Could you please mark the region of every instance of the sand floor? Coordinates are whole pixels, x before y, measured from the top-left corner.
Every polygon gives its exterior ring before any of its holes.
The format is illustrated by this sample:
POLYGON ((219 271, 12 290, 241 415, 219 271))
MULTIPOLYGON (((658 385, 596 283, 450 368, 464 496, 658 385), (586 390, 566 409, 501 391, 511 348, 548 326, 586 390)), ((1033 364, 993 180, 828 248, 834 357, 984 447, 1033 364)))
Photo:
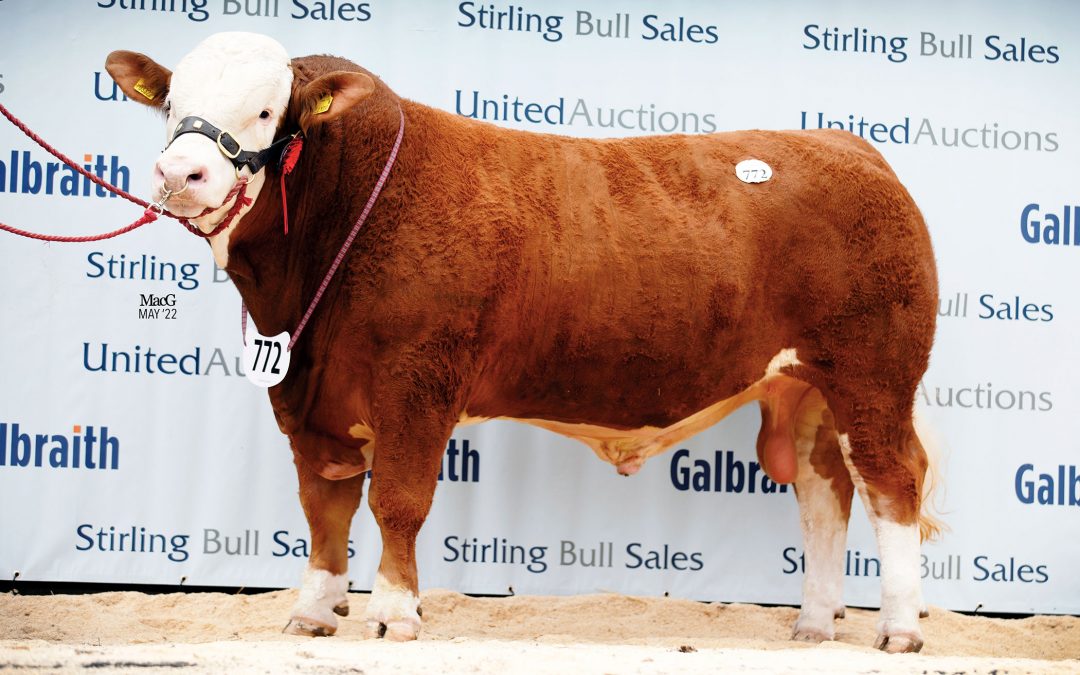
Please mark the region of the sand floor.
POLYGON ((563 597, 474 598, 437 589, 422 594, 425 624, 419 641, 405 644, 361 640, 362 614, 368 595, 350 594, 351 616, 342 619, 335 638, 303 638, 281 634, 296 590, 250 595, 207 593, 148 594, 118 591, 83 595, 0 595, 0 671, 186 673, 255 672, 382 673, 693 673, 718 672, 759 673, 998 673, 1080 673, 1080 618, 1053 616, 1006 620, 966 616, 935 608, 922 624, 927 644, 920 655, 886 655, 871 649, 877 612, 852 608, 837 625, 837 641, 819 646, 796 644, 787 639, 798 610, 606 594, 563 597))

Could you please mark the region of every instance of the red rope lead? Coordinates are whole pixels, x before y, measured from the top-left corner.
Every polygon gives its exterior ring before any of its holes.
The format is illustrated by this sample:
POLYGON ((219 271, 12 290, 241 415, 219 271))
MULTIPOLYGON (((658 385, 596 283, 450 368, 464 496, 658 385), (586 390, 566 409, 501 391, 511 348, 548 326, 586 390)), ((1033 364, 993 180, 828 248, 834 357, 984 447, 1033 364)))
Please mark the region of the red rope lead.
MULTIPOLYGON (((31 232, 0 223, 0 230, 24 237, 48 242, 81 243, 105 240, 127 233, 156 220, 159 214, 152 208, 147 208, 141 218, 127 226, 110 232, 95 235, 73 236, 50 235, 31 232)), ((251 204, 253 200, 245 195, 246 181, 235 185, 225 199, 222 206, 235 196, 235 201, 223 220, 209 233, 205 233, 185 218, 178 219, 189 231, 203 238, 209 238, 218 234, 227 228, 242 208, 251 204)), ((218 209, 208 208, 197 217, 200 217, 218 209)), ((165 212, 166 215, 177 218, 175 215, 165 212)))
POLYGON ((0 229, 17 235, 37 240, 70 243, 81 243, 98 241, 115 237, 134 230, 157 219, 158 215, 153 209, 148 207, 141 218, 127 226, 104 234, 81 236, 64 236, 40 234, 19 229, 0 223, 0 229))
MULTIPOLYGON (((297 327, 291 336, 287 349, 291 351, 343 260, 373 207, 386 181, 395 162, 402 142, 405 126, 404 112, 399 108, 399 127, 396 139, 381 173, 360 215, 331 265, 297 327)), ((248 315, 246 305, 242 302, 241 322, 243 339, 246 346, 246 328, 248 315)), ((295 155, 290 154, 286 163, 294 164, 300 152, 299 145, 295 150, 295 155)))
POLYGON ((251 204, 253 200, 245 195, 247 182, 238 182, 230 191, 223 201, 222 205, 216 209, 208 207, 195 218, 202 217, 220 208, 235 196, 236 200, 222 221, 210 233, 205 233, 195 226, 191 224, 187 218, 179 218, 180 222, 192 233, 203 238, 208 238, 218 234, 228 227, 234 218, 242 208, 251 204))
POLYGON ((399 130, 394 144, 380 176, 361 213, 330 267, 315 295, 292 336, 287 349, 291 351, 333 277, 373 207, 387 179, 394 164, 400 148, 404 132, 405 122, 403 111, 399 107, 399 130))
MULTIPOLYGON (((92 182, 144 208, 150 207, 149 203, 111 184, 86 170, 74 161, 51 146, 19 120, 2 104, 0 104, 0 112, 14 125, 38 145, 92 182)), ((169 217, 178 218, 172 214, 165 212, 169 217)), ((13 228, 4 228, 8 231, 14 231, 13 228)))
MULTIPOLYGON (((127 226, 104 234, 80 236, 63 236, 34 233, 0 223, 0 230, 28 238, 45 241, 75 243, 98 241, 115 237, 124 234, 156 220, 158 215, 149 203, 111 184, 86 170, 71 159, 46 142, 11 113, 4 105, 0 103, 0 113, 34 142, 68 166, 92 182, 146 209, 141 218, 127 226)), ((237 198, 223 220, 209 233, 205 233, 190 223, 188 218, 181 217, 159 208, 160 213, 180 221, 192 233, 204 238, 215 236, 228 227, 240 210, 254 201, 245 195, 246 182, 237 182, 219 207, 206 209, 195 218, 201 217, 221 208, 232 198, 237 198)))

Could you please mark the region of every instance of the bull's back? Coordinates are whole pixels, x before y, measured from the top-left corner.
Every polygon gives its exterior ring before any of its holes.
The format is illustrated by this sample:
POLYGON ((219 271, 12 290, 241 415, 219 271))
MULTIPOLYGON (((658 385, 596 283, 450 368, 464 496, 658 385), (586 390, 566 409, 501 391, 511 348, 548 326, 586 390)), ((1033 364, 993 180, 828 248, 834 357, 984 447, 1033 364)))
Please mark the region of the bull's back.
POLYGON ((899 252, 893 241, 927 240, 919 212, 882 157, 862 140, 844 131, 774 132, 760 131, 599 141, 564 139, 555 149, 551 181, 537 192, 556 205, 554 213, 522 213, 524 275, 543 270, 548 283, 522 300, 535 307, 562 297, 574 298, 572 306, 558 306, 547 318, 567 315, 586 320, 588 337, 599 327, 649 332, 666 324, 677 329, 683 318, 693 317, 695 326, 725 333, 754 310, 745 304, 762 292, 761 300, 783 301, 782 294, 808 291, 807 283, 826 284, 817 291, 842 293, 828 277, 842 280, 882 259, 923 253, 921 245, 899 252), (750 157, 766 161, 775 172, 768 182, 748 184, 736 177, 735 165, 750 157))

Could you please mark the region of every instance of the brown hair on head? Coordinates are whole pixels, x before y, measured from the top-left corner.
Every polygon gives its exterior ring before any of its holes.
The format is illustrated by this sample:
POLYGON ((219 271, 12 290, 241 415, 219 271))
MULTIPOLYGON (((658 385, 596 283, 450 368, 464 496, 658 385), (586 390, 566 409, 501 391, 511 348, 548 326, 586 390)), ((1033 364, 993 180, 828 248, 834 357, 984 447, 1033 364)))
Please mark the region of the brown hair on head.
MULTIPOLYGON (((375 91, 376 83, 373 77, 366 73, 353 70, 329 69, 328 67, 343 65, 335 62, 342 60, 331 57, 308 57, 304 59, 294 59, 292 63, 294 78, 286 124, 293 124, 306 134, 313 126, 336 119, 375 91), (331 63, 321 63, 325 60, 331 63)), ((350 62, 342 63, 355 68, 350 62)))
POLYGON ((127 97, 142 104, 162 109, 169 90, 172 72, 141 53, 122 50, 110 52, 106 61, 105 68, 127 97))

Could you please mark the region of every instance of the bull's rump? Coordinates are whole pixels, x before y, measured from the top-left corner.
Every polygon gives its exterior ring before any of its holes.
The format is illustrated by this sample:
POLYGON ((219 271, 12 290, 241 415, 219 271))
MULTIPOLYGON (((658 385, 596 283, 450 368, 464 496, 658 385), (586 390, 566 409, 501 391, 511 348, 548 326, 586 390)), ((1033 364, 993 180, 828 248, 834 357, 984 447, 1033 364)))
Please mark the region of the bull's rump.
MULTIPOLYGON (((807 347, 818 325, 846 316, 880 311, 887 322, 925 323, 932 334, 936 282, 929 240, 919 211, 880 155, 863 140, 843 131, 768 132, 760 131, 602 141, 544 138, 558 157, 551 167, 518 182, 533 193, 512 198, 523 235, 517 291, 501 313, 499 325, 515 327, 503 333, 486 371, 499 395, 499 411, 475 404, 477 413, 595 424, 618 428, 663 427, 738 393, 762 377, 769 360, 784 348, 807 347), (766 161, 775 172, 769 182, 746 185, 735 176, 735 164, 750 157, 766 161), (536 192, 545 194, 552 203, 539 210, 536 192)), ((904 331, 882 331, 882 340, 905 340, 904 331)), ((881 351, 895 351, 895 345, 880 345, 881 351)))

